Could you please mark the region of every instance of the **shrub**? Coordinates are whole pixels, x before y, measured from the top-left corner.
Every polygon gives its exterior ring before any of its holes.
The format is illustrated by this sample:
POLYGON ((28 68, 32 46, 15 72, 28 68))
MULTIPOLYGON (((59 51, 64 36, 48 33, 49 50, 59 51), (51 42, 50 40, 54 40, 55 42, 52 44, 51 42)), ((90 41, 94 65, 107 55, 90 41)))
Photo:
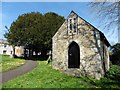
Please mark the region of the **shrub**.
POLYGON ((106 77, 113 80, 118 81, 120 81, 120 66, 116 65, 111 65, 110 70, 106 73, 105 77, 106 77))
POLYGON ((111 49, 112 53, 111 51, 110 59, 112 62, 112 64, 117 65, 119 65, 120 67, 120 43, 116 43, 118 44, 112 46, 111 49))

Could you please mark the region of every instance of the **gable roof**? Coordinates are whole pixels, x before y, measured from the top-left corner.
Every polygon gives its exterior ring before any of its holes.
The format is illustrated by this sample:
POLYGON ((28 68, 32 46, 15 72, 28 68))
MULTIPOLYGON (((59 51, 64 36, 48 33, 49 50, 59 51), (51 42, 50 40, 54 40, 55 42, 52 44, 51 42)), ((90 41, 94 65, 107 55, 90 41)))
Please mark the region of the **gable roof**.
MULTIPOLYGON (((108 47, 111 46, 109 42, 106 38, 104 34, 99 30, 91 24, 81 17, 72 10, 70 14, 69 15, 72 13, 76 14, 77 16, 87 23, 100 33, 100 37, 102 37, 102 39, 103 39, 105 43, 108 47)), ((67 20, 69 17, 68 15, 67 20)))

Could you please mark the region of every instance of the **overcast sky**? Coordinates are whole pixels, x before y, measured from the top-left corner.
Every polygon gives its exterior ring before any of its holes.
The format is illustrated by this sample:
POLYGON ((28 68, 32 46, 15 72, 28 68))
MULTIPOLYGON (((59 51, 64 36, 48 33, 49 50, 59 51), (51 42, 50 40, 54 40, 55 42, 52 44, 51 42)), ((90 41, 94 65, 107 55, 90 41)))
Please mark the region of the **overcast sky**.
POLYGON ((67 17, 71 11, 72 10, 76 12, 79 16, 83 18, 97 28, 104 33, 108 40, 111 44, 115 44, 117 41, 118 39, 116 30, 115 32, 112 32, 112 28, 109 32, 107 30, 103 30, 100 26, 99 28, 99 21, 96 17, 95 19, 95 13, 94 15, 92 11, 91 13, 91 10, 89 6, 88 7, 89 1, 88 3, 86 2, 77 2, 73 3, 72 1, 72 3, 68 2, 2 2, 2 5, 0 2, 0 7, 2 7, 2 12, 0 14, 0 18, 2 15, 2 24, 0 24, 0 29, 1 27, 0 34, 0 38, 4 38, 3 35, 7 30, 6 31, 5 26, 9 26, 7 27, 9 28, 12 22, 16 20, 19 15, 26 13, 35 12, 39 12, 43 14, 49 12, 54 12, 60 15, 65 17, 66 19, 67 17))

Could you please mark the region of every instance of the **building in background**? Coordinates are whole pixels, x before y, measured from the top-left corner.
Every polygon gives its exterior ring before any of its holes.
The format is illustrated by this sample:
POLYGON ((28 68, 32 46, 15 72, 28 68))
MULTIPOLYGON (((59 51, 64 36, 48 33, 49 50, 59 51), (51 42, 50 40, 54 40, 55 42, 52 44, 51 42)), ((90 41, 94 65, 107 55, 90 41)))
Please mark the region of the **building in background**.
POLYGON ((13 49, 11 45, 9 45, 7 41, 2 39, 0 39, 0 54, 9 55, 11 55, 13 51, 13 49))
POLYGON ((15 55, 18 57, 23 57, 24 55, 24 46, 16 46, 15 49, 15 55))
MULTIPOLYGON (((0 39, 0 54, 8 55, 12 55, 13 53, 13 47, 10 45, 9 44, 6 40, 0 39)), ((15 54, 17 57, 21 57, 24 56, 24 47, 22 46, 16 46, 15 49, 15 54)))

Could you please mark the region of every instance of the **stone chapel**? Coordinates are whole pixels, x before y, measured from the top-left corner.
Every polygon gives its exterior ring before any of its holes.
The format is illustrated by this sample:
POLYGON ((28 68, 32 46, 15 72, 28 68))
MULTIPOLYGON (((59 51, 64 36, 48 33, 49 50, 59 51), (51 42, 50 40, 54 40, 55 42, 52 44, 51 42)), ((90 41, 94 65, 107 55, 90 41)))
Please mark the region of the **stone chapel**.
POLYGON ((79 16, 73 11, 72 10, 68 17, 56 33, 53 37, 52 40, 52 60, 53 60, 52 64, 53 68, 59 70, 64 73, 78 77, 82 75, 84 76, 88 76, 92 77, 96 79, 99 79, 104 76, 104 75, 109 69, 109 53, 108 48, 110 45, 104 34, 92 25, 85 20, 79 16))

